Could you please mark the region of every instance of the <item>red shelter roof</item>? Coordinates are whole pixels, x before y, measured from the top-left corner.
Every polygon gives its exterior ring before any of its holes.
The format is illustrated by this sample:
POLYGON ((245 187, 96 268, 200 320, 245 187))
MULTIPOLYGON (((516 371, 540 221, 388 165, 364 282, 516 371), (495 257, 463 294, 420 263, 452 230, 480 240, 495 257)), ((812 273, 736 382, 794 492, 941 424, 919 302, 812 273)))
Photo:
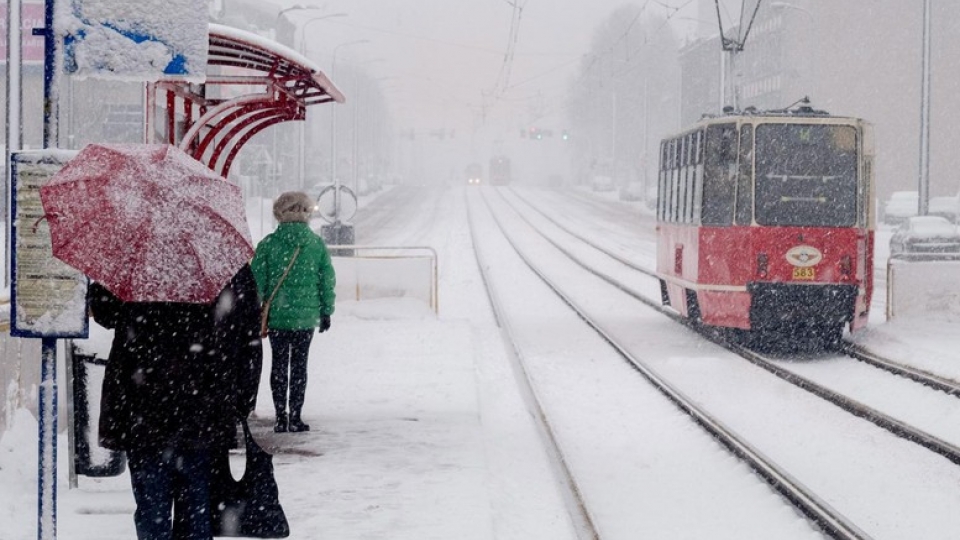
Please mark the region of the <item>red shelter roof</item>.
POLYGON ((306 106, 330 102, 344 103, 345 97, 314 63, 292 49, 252 33, 212 23, 209 30, 209 46, 206 81, 200 84, 168 78, 147 85, 147 116, 145 142, 165 142, 176 145, 226 178, 231 164, 242 146, 257 133, 276 123, 293 120, 305 120, 306 106))

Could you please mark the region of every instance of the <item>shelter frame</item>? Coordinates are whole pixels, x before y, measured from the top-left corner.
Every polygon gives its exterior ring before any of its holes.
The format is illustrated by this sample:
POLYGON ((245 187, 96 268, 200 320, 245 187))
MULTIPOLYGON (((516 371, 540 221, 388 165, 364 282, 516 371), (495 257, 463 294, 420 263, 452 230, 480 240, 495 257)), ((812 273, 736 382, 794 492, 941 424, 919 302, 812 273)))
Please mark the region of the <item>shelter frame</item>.
POLYGON ((313 62, 292 49, 249 32, 211 23, 209 33, 209 52, 207 62, 207 77, 203 83, 193 83, 185 79, 168 77, 147 84, 144 142, 174 144, 224 177, 228 177, 232 163, 243 145, 259 132, 277 123, 294 120, 305 121, 307 106, 331 102, 344 103, 346 98, 313 62), (240 93, 248 89, 255 89, 250 93, 240 93))

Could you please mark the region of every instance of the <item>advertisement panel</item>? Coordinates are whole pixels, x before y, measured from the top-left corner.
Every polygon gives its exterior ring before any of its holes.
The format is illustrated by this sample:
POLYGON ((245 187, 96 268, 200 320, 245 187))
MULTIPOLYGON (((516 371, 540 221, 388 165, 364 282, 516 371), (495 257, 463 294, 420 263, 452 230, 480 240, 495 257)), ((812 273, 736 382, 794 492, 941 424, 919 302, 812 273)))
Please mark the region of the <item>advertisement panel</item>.
MULTIPOLYGON (((22 58, 24 64, 42 64, 44 59, 44 38, 40 36, 32 36, 32 28, 44 28, 44 5, 40 3, 24 2, 21 11, 22 25, 22 58)), ((7 44, 6 40, 7 30, 7 2, 0 2, 0 36, 4 36, 0 41, 0 63, 6 63, 7 55, 7 44)))

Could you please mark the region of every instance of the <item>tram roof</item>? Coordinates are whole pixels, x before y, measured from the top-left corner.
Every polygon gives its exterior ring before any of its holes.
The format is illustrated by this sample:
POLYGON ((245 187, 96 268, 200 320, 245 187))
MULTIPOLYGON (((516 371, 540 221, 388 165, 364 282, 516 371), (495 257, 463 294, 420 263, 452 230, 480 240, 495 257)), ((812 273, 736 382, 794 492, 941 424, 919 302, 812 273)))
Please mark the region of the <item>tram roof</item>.
POLYGON ((805 105, 799 107, 763 110, 752 107, 747 107, 740 111, 734 110, 731 108, 725 108, 723 112, 719 114, 711 114, 707 113, 702 116, 702 119, 711 119, 733 117, 778 117, 782 118, 789 117, 833 117, 829 112, 805 105))

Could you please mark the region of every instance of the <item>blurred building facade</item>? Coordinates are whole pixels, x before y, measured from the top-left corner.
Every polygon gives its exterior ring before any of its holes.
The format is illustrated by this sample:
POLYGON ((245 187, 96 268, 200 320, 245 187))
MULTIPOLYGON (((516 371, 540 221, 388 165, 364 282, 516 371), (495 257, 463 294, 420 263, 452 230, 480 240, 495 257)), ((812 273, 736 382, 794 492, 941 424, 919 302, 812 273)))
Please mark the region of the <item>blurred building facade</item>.
POLYGON ((331 154, 336 147, 337 162, 336 171, 341 183, 361 192, 368 181, 375 183, 372 177, 382 177, 390 166, 394 141, 386 98, 379 81, 344 53, 337 57, 335 71, 332 62, 336 45, 313 49, 310 38, 324 37, 323 26, 308 24, 325 18, 344 17, 346 13, 330 13, 324 6, 302 3, 284 7, 262 0, 213 0, 210 5, 211 21, 255 33, 284 45, 313 61, 347 97, 346 104, 328 104, 309 108, 304 126, 304 179, 298 179, 300 165, 299 138, 300 125, 289 123, 272 126, 248 142, 255 150, 246 154, 257 159, 245 159, 242 152, 238 171, 245 176, 273 176, 271 181, 290 189, 314 190, 331 182, 331 154), (337 122, 331 121, 336 107, 337 122), (269 163, 268 170, 264 170, 265 159, 269 163), (335 135, 338 144, 330 144, 335 135), (335 124, 336 134, 330 131, 335 124))
MULTIPOLYGON (((743 51, 738 55, 735 79, 740 88, 740 106, 762 109, 783 108, 806 96, 816 108, 835 114, 864 118, 875 125, 877 197, 884 200, 893 190, 916 190, 919 180, 922 38, 922 2, 903 2, 791 0, 762 2, 743 51)), ((960 101, 954 98, 960 83, 960 57, 952 53, 960 44, 960 7, 953 3, 935 1, 932 14, 930 177, 930 195, 955 194, 960 190, 960 154, 954 150, 960 142, 960 101)), ((712 35, 703 35, 681 49, 681 120, 684 127, 693 123, 704 113, 718 113, 723 105, 726 54, 722 52, 713 1, 701 3, 700 19, 713 21, 712 35)), ((704 24, 700 31, 709 31, 711 26, 704 24)), ((724 27, 727 36, 736 29, 724 27)))

